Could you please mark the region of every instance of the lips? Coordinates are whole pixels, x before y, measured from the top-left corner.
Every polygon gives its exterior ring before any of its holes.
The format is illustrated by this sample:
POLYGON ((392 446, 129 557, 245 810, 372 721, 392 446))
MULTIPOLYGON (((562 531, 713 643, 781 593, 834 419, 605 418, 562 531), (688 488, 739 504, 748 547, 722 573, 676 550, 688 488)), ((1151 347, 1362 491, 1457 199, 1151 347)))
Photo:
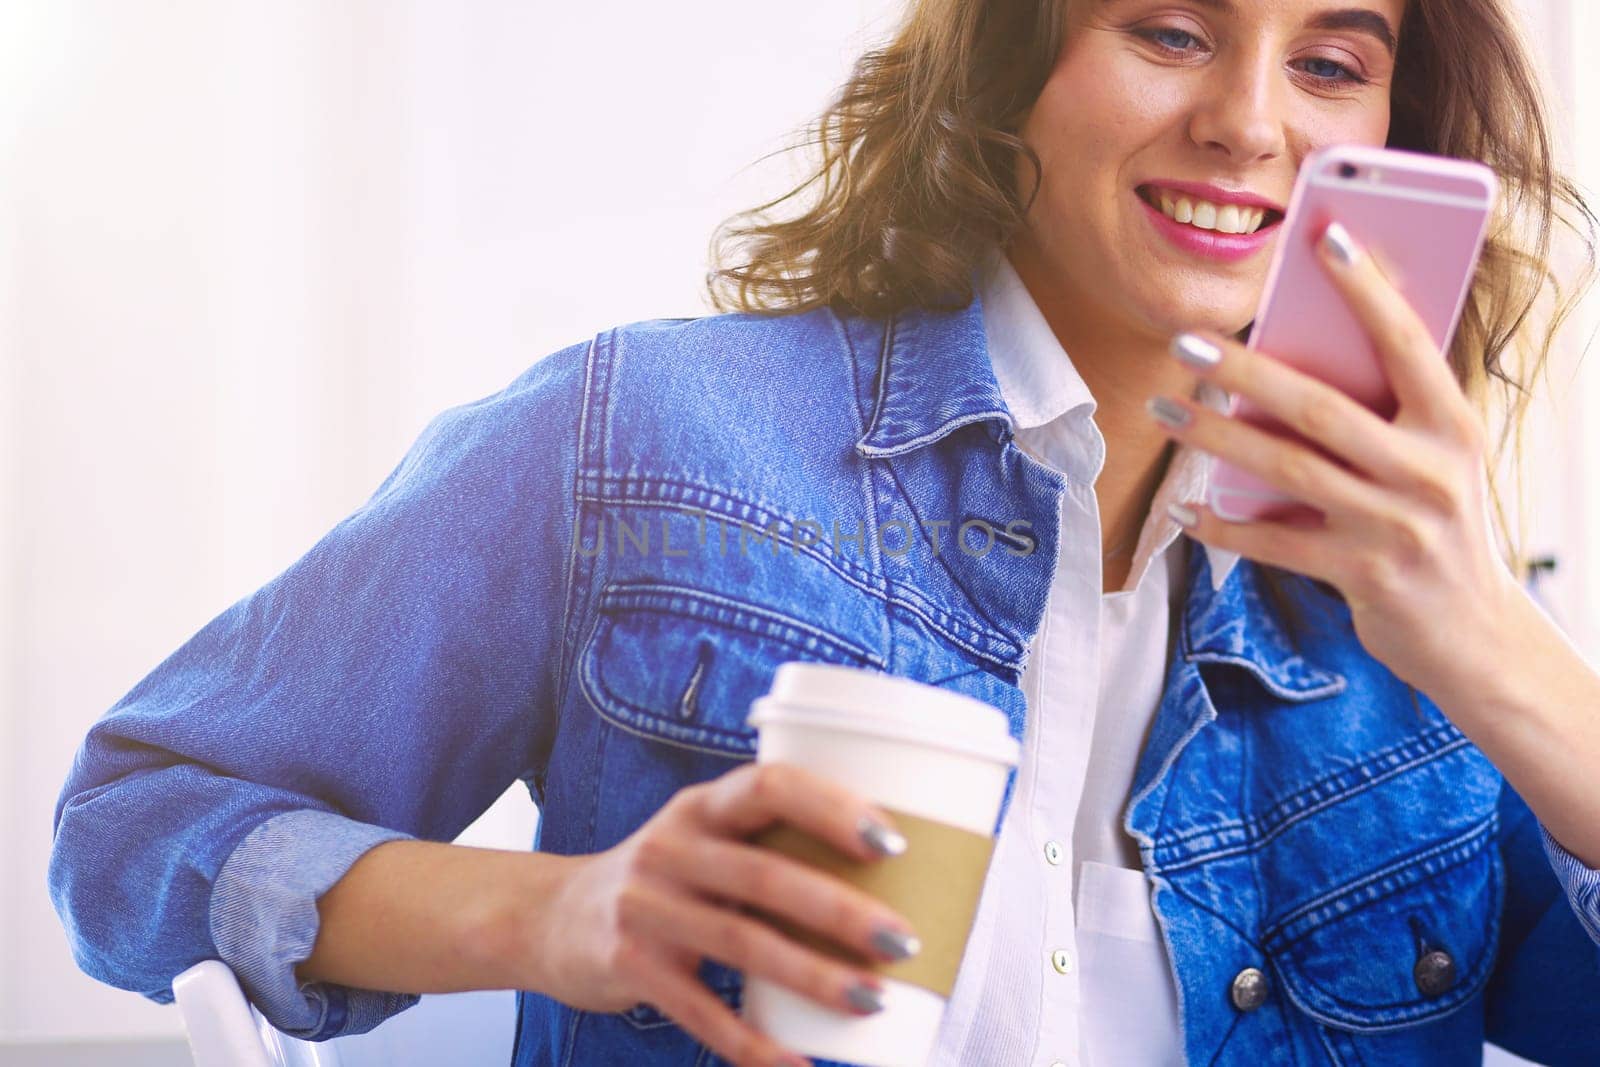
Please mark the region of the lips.
POLYGON ((1172 244, 1189 255, 1221 262, 1239 262, 1263 251, 1269 244, 1283 218, 1283 212, 1271 200, 1251 194, 1226 191, 1213 186, 1183 182, 1161 182, 1142 185, 1135 190, 1155 229, 1172 244))

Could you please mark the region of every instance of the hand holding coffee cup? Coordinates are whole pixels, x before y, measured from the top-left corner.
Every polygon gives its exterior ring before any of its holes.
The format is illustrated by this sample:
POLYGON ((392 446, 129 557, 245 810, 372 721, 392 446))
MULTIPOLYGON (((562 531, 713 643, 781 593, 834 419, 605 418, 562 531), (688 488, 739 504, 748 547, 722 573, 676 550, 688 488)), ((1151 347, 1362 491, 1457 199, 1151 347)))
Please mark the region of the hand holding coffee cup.
MULTIPOLYGON (((904 678, 830 665, 789 662, 778 668, 770 694, 756 701, 749 719, 759 730, 757 766, 793 765, 849 788, 888 813, 909 845, 893 857, 867 866, 796 824, 773 826, 755 838, 762 844, 839 877, 907 918, 921 936, 921 951, 908 959, 870 964, 881 979, 883 1010, 867 1016, 846 1014, 824 1000, 803 998, 761 974, 747 975, 742 1013, 766 1034, 810 1054, 869 1067, 921 1067, 930 1055, 976 913, 994 844, 993 835, 1009 774, 1021 755, 1004 713, 975 699, 904 678)), ((780 917, 777 924, 798 939, 845 961, 849 956, 780 917)))
POLYGON ((714 780, 679 791, 635 833, 607 852, 577 858, 549 914, 556 917, 545 940, 556 972, 564 976, 560 1000, 588 1011, 618 1011, 648 1001, 715 1052, 740 1067, 806 1064, 806 1060, 735 1014, 701 983, 696 970, 705 956, 837 1013, 854 1014, 877 1009, 884 984, 868 967, 841 959, 841 948, 860 961, 903 959, 916 950, 916 936, 904 918, 880 900, 811 866, 748 842, 750 836, 773 826, 793 828, 857 866, 870 866, 904 846, 891 818, 852 790, 804 768, 769 762, 746 764, 714 780), (825 936, 835 953, 800 943, 776 929, 766 917, 794 930, 825 936))

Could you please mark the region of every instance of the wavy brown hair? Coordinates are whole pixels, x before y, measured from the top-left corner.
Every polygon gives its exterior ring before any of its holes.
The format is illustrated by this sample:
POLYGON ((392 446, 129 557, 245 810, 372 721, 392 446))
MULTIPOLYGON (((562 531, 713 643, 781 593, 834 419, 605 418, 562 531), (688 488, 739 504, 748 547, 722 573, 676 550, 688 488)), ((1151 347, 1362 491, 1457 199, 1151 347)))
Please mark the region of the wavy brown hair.
MULTIPOLYGON (((914 0, 888 43, 861 56, 847 81, 792 149, 815 149, 821 158, 804 182, 778 198, 726 220, 714 233, 707 286, 714 309, 784 314, 823 306, 879 318, 915 306, 953 310, 973 300, 972 273, 992 247, 1004 247, 1020 227, 1039 187, 1041 162, 1017 131, 1057 60, 1068 0, 914 0), (1027 165, 1033 186, 1025 199, 1018 193, 1017 166, 1027 165)), ((1482 161, 1499 173, 1502 194, 1449 356, 1458 383, 1489 426, 1494 423, 1491 383, 1507 395, 1487 461, 1489 484, 1509 440, 1520 476, 1522 426, 1535 378, 1546 369, 1553 339, 1594 275, 1596 219, 1577 187, 1556 168, 1548 111, 1539 78, 1507 0, 1410 0, 1401 31, 1391 103, 1389 146, 1482 161), (1552 239, 1558 226, 1574 237, 1577 262, 1566 285, 1552 268, 1552 239)), ((1494 512, 1514 575, 1526 581, 1529 565, 1508 528, 1500 492, 1492 490, 1494 512)), ((1264 566, 1273 600, 1294 625, 1283 582, 1302 576, 1264 566)))

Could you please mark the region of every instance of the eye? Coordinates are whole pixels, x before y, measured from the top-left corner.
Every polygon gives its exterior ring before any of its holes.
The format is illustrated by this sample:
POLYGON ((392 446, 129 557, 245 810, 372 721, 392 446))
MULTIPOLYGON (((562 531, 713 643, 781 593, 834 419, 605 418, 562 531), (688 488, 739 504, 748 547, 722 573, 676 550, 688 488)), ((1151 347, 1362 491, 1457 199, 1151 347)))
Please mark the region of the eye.
POLYGON ((1201 42, 1196 35, 1176 27, 1153 27, 1136 31, 1137 35, 1154 43, 1167 52, 1180 53, 1191 51, 1191 46, 1198 46, 1201 42))
POLYGON ((1302 69, 1316 80, 1331 83, 1356 85, 1364 84, 1366 80, 1345 65, 1324 57, 1313 57, 1303 61, 1302 69))

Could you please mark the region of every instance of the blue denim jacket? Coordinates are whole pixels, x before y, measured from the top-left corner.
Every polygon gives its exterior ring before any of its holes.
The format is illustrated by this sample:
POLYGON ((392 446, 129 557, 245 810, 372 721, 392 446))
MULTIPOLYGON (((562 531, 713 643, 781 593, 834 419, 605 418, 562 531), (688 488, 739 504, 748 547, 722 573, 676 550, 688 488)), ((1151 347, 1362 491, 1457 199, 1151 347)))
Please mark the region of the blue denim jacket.
MULTIPOLYGON (((371 498, 274 580, 220 614, 144 678, 94 726, 76 757, 57 809, 50 888, 82 968, 99 979, 168 1002, 172 976, 203 958, 224 959, 278 1028, 317 1040, 368 1029, 415 998, 293 980, 316 935, 315 900, 370 846, 399 837, 451 840, 514 780, 525 782, 542 813, 535 848, 572 855, 613 847, 684 786, 725 773, 755 753, 746 712, 783 660, 852 664, 945 685, 1003 708, 1020 740, 1026 706, 1016 682, 1043 612, 1056 554, 1062 476, 1019 451, 988 358, 980 303, 961 309, 874 320, 822 311, 776 317, 733 315, 629 324, 543 358, 501 392, 439 414, 371 498)), ((1300 578, 1293 588, 1321 630, 1293 640, 1246 559, 1213 591, 1206 554, 1189 545, 1189 579, 1160 702, 1124 818, 1138 840, 1178 987, 1190 1064, 1457 1064, 1477 1062, 1484 1038, 1547 1063, 1600 1063, 1600 876, 1560 848, 1482 754, 1433 706, 1362 650, 1341 603, 1300 578), (1247 967, 1266 975, 1265 1000, 1240 1008, 1230 990, 1247 967)), ((516 1065, 721 1063, 652 1006, 594 1014, 526 993, 519 997, 516 1065)), ((740 974, 708 960, 701 977, 731 1005, 740 1004, 740 974)))

